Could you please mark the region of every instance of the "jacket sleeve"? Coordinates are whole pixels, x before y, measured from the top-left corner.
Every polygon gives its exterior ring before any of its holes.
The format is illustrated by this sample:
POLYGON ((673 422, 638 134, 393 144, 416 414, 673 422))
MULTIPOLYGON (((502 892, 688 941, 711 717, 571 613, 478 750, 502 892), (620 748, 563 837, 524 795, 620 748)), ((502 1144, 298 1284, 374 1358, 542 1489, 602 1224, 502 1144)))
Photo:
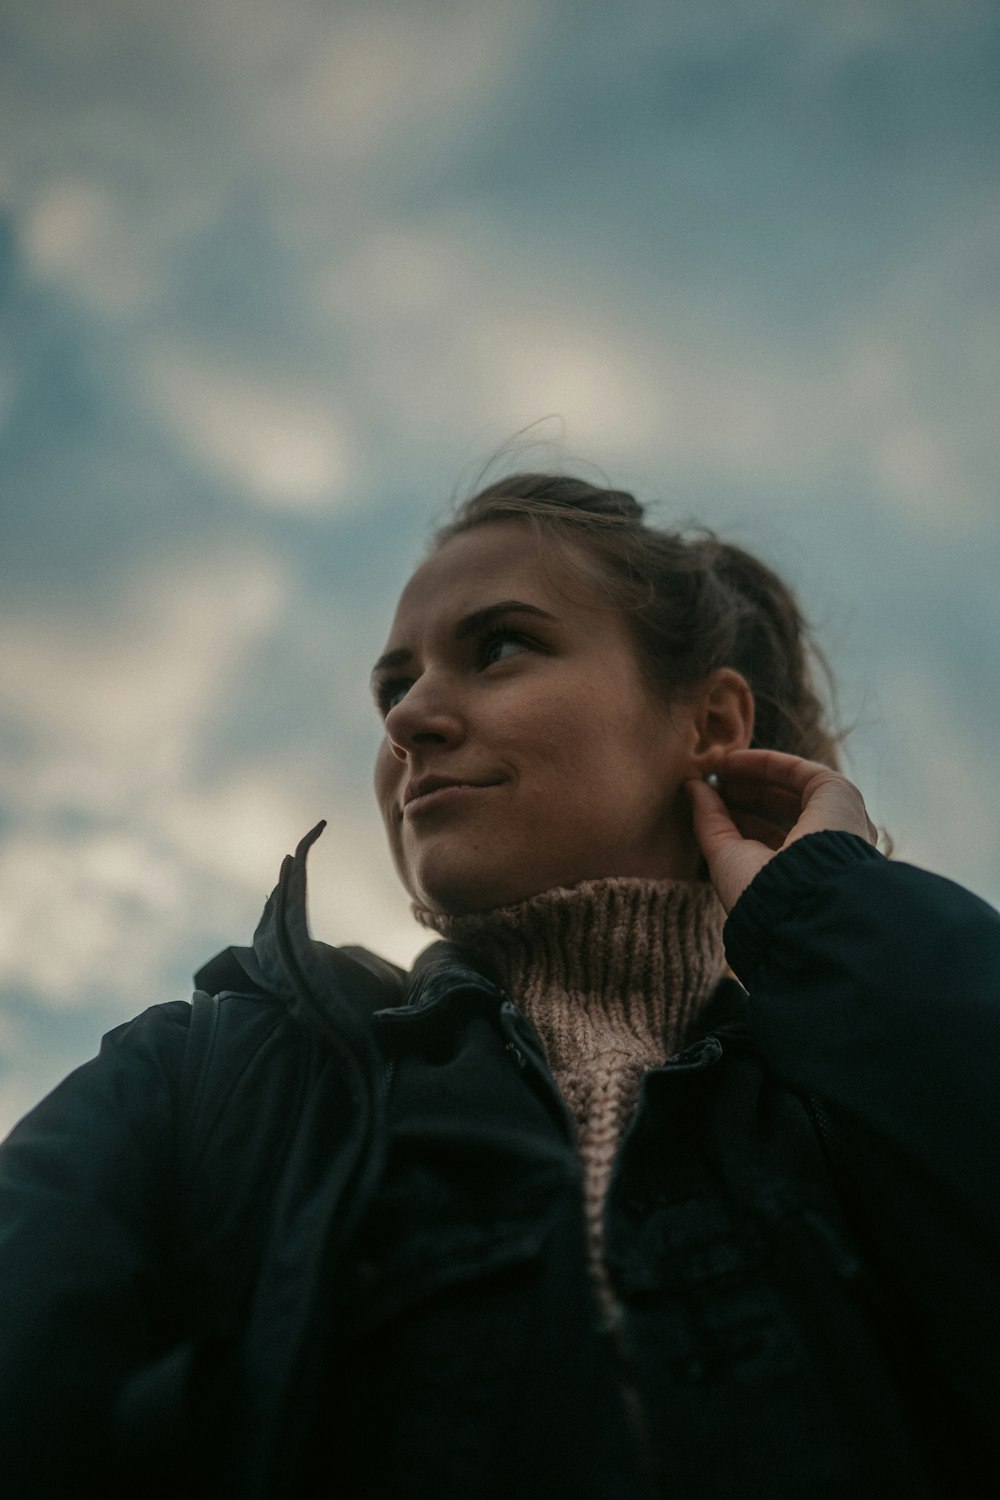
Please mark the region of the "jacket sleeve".
POLYGON ((5 1490, 24 1499, 94 1491, 105 1475, 117 1400, 128 1378, 153 1352, 163 1260, 169 1236, 169 1179, 176 1084, 191 1007, 180 1003, 155 1008, 105 1036, 98 1057, 76 1070, 16 1127, 0 1150, 0 1442, 5 1490))
POLYGON ((856 1225, 882 1280, 913 1311, 913 1339, 938 1364, 966 1407, 993 1422, 1000 1420, 1000 1082, 1000 913, 949 880, 885 858, 855 835, 829 831, 802 839, 769 863, 742 896, 726 926, 728 960, 750 993, 750 1024, 767 1063, 781 1080, 817 1101, 830 1123, 833 1164, 856 1225))

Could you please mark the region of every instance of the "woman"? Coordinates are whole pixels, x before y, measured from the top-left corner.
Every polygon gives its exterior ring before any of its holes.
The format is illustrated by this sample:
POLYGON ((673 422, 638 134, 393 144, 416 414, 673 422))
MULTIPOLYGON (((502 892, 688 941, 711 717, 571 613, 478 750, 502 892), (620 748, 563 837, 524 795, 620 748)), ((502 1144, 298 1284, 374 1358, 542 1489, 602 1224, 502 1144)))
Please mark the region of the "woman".
POLYGON ((407 585, 372 682, 386 728, 375 783, 393 857, 420 920, 440 936, 406 977, 371 954, 314 943, 305 926, 305 855, 317 829, 286 862, 251 949, 229 949, 200 972, 194 1005, 157 1006, 118 1031, 14 1132, 1 1155, 4 1466, 18 1496, 137 1492, 256 1496, 906 1497, 993 1494, 1000 1433, 1000 1214, 992 1181, 1000 917, 953 884, 882 858, 860 793, 843 778, 810 676, 803 620, 780 580, 738 548, 651 531, 632 497, 554 476, 518 475, 465 505, 407 585))

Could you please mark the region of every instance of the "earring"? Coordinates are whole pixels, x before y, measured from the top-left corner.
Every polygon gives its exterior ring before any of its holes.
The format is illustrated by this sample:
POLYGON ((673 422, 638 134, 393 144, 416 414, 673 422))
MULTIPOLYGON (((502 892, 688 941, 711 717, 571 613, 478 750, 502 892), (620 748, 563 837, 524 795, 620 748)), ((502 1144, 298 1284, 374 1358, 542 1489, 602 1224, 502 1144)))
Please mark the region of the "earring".
POLYGON ((705 782, 717 792, 720 790, 721 783, 719 775, 714 772, 709 772, 704 778, 705 782))

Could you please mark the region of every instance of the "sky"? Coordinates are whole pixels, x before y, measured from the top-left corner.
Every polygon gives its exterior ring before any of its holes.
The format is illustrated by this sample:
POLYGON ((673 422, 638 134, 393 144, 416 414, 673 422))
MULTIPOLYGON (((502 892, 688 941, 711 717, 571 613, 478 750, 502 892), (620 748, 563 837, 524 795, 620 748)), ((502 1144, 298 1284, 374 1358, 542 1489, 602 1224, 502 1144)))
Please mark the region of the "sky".
POLYGON ((247 942, 283 856, 321 816, 329 826, 310 859, 313 933, 408 961, 426 942, 390 869, 369 787, 379 728, 366 688, 400 589, 437 522, 484 472, 553 466, 633 490, 662 524, 705 523, 775 565, 796 587, 838 676, 849 771, 904 858, 1000 902, 999 795, 992 750, 1000 735, 998 421, 1000 326, 1000 12, 992 0, 618 0, 473 0, 343 3, 331 0, 4 0, 0 31, 0 1130, 96 1049, 101 1033, 151 1004, 188 996, 193 971, 222 946, 247 942))

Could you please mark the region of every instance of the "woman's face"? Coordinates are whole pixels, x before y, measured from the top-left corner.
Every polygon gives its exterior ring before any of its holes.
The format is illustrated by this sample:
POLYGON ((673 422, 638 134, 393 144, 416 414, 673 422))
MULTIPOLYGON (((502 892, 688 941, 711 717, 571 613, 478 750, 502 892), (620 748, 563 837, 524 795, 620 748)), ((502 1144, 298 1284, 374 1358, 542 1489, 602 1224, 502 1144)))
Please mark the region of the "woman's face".
POLYGON ((696 771, 697 730, 693 709, 661 703, 643 681, 625 621, 597 586, 589 585, 552 550, 536 551, 529 526, 517 520, 486 524, 447 541, 417 570, 402 593, 386 649, 372 678, 385 723, 385 738, 378 755, 374 782, 394 861, 409 894, 432 909, 461 913, 506 904, 554 887, 606 876, 694 878, 699 866, 681 783, 696 771))

